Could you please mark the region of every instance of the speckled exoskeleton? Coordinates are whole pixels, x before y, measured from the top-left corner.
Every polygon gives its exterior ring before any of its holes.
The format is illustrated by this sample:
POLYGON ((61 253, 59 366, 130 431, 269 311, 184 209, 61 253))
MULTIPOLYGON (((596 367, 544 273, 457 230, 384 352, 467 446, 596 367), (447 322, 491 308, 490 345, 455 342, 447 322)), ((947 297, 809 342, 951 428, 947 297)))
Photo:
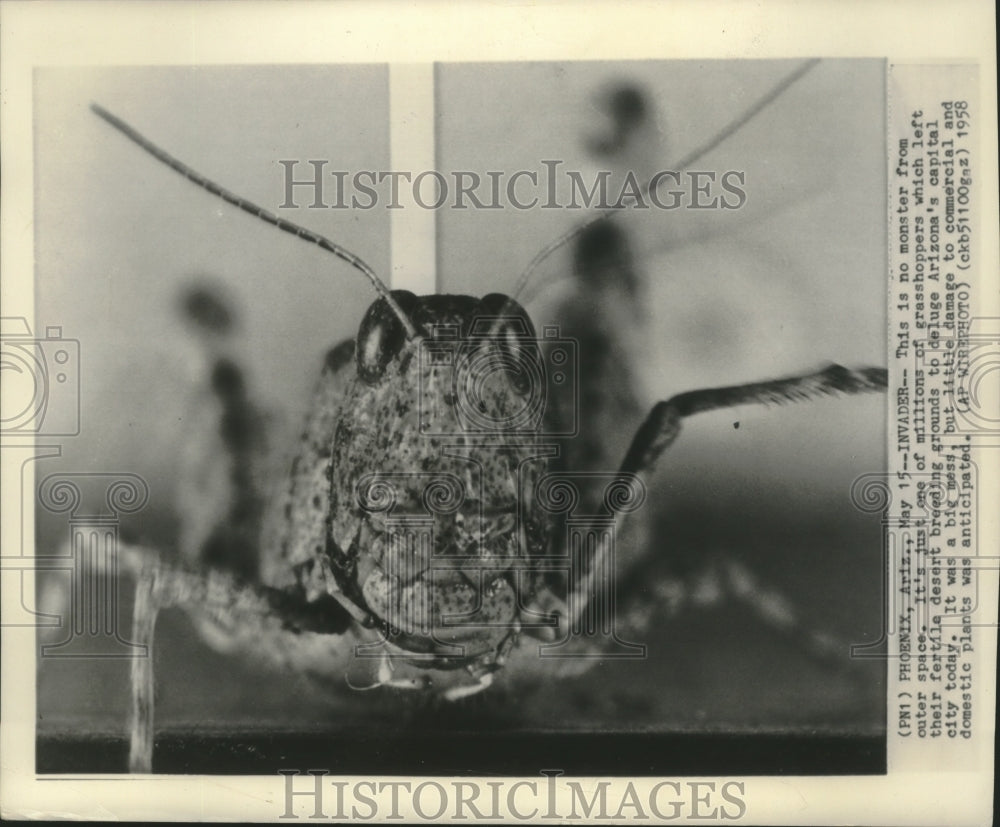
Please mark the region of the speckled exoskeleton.
MULTIPOLYGON (((347 675, 352 687, 427 690, 453 701, 487 688, 502 671, 586 668, 600 652, 641 653, 641 645, 618 636, 615 618, 635 620, 622 628, 640 627, 654 605, 684 602, 684 595, 655 590, 637 592, 611 612, 601 601, 614 530, 642 502, 644 481, 689 416, 713 409, 882 390, 887 382, 884 369, 831 367, 782 379, 688 392, 661 401, 652 408, 623 458, 603 474, 590 520, 569 530, 564 498, 582 489, 549 463, 559 452, 549 438, 561 425, 538 417, 532 400, 551 386, 542 352, 547 344, 516 299, 496 293, 481 297, 390 292, 365 263, 335 243, 276 217, 209 181, 161 150, 105 110, 95 107, 97 114, 195 183, 246 211, 337 255, 366 276, 379 294, 359 325, 357 336, 329 350, 289 472, 276 497, 265 497, 257 445, 262 427, 237 364, 221 356, 214 365, 213 387, 223 415, 221 442, 232 493, 226 511, 200 504, 192 488, 186 541, 191 568, 163 567, 152 552, 128 547, 121 553, 141 573, 135 623, 139 639, 150 637, 158 607, 181 604, 219 648, 253 649, 281 665, 347 675)), ((149 769, 151 756, 152 682, 150 659, 135 659, 132 768, 149 769)), ((720 580, 778 625, 796 625, 790 602, 756 585, 745 569, 735 565, 721 568, 720 580)), ((226 311, 209 292, 189 295, 186 312, 210 336, 218 335, 226 311)), ((806 643, 821 654, 829 645, 817 635, 806 643)))

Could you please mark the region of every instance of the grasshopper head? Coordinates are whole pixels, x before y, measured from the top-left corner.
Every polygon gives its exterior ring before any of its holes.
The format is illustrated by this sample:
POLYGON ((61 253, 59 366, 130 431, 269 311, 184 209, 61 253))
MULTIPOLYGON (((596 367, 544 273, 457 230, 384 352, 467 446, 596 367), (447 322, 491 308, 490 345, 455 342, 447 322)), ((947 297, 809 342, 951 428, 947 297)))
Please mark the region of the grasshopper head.
POLYGON ((447 295, 417 297, 402 290, 392 294, 419 332, 409 339, 400 321, 382 298, 370 307, 360 327, 356 344, 357 377, 348 391, 336 433, 332 462, 331 560, 341 590, 372 616, 391 645, 418 664, 434 668, 470 666, 489 671, 518 634, 520 611, 536 588, 533 564, 545 551, 546 521, 534 504, 533 492, 548 454, 540 445, 539 418, 544 407, 545 379, 533 326, 523 308, 497 293, 481 299, 447 295))

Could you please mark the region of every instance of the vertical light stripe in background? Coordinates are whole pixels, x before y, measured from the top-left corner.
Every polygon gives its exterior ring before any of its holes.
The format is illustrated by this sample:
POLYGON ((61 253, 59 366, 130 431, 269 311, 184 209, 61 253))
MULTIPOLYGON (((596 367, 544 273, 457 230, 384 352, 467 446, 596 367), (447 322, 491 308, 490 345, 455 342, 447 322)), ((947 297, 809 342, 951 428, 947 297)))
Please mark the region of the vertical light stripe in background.
MULTIPOLYGON (((437 254, 436 211, 419 206, 413 198, 412 180, 422 172, 435 169, 435 66, 431 63, 418 64, 392 64, 389 68, 390 155, 392 172, 411 172, 411 183, 400 179, 398 188, 400 209, 391 209, 391 267, 390 284, 393 289, 408 289, 419 295, 437 292, 436 264, 437 254)), ((437 196, 433 177, 425 179, 421 195, 425 203, 433 203, 437 196)), ((389 197, 389 188, 384 185, 380 189, 384 197, 389 197)))

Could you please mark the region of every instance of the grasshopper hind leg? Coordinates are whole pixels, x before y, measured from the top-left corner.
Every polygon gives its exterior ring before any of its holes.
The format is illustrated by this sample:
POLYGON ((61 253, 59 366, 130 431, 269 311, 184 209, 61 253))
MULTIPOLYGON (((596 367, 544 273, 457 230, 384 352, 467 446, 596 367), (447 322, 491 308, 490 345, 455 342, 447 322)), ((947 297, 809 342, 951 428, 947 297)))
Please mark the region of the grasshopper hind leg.
POLYGON ((351 617, 340 608, 322 603, 306 604, 290 599, 285 591, 239 581, 232 574, 209 569, 195 571, 163 565, 155 550, 122 544, 118 547, 119 565, 137 580, 131 640, 147 649, 144 656, 132 658, 130 666, 131 691, 129 771, 135 773, 152 773, 156 684, 154 668, 155 629, 160 611, 171 608, 182 609, 198 622, 203 638, 216 649, 243 655, 274 670, 303 675, 319 686, 330 686, 332 676, 342 671, 348 661, 341 637, 349 628, 351 617))
POLYGON ((776 637, 822 669, 850 677, 853 670, 850 655, 850 642, 810 622, 798 601, 786 591, 757 573, 736 554, 716 553, 689 571, 663 570, 663 567, 638 565, 620 586, 620 603, 622 626, 635 636, 655 634, 657 619, 669 620, 690 611, 735 609, 761 630, 776 637))
MULTIPOLYGON (((784 636, 813 659, 849 673, 854 671, 848 644, 809 626, 795 602, 756 573, 737 556, 719 548, 702 559, 684 561, 675 549, 659 547, 651 550, 621 586, 619 607, 627 619, 628 630, 647 628, 653 616, 674 615, 684 608, 739 605, 768 628, 784 636)), ((621 473, 646 477, 678 437, 685 419, 703 412, 750 404, 769 404, 799 402, 830 395, 846 395, 883 391, 888 383, 885 368, 848 369, 834 364, 816 372, 744 385, 703 389, 680 394, 657 403, 637 432, 620 468, 621 473)), ((596 564, 574 586, 576 606, 588 595, 594 571, 600 570, 596 564)))

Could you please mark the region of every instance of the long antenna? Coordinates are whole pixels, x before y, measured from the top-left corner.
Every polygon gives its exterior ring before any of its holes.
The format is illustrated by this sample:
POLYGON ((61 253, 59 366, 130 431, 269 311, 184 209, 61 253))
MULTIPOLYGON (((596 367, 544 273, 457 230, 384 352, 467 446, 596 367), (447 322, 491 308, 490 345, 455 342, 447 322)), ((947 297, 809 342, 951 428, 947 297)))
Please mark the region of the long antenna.
POLYGON ((92 103, 90 108, 97 115, 155 158, 203 189, 261 220, 331 253, 346 262, 366 276, 403 325, 408 339, 415 338, 418 334, 416 327, 393 297, 387 286, 379 278, 371 267, 359 257, 325 237, 274 214, 212 181, 199 173, 152 142, 124 121, 96 103, 92 103))
MULTIPOLYGON (((821 59, 810 59, 784 78, 736 119, 731 122, 707 142, 671 166, 677 169, 687 167, 717 147, 739 130, 790 87, 819 63, 821 59)), ((518 298, 541 263, 551 255, 596 223, 607 218, 613 218, 622 211, 618 209, 608 209, 602 211, 595 216, 582 222, 551 242, 534 257, 522 273, 512 294, 512 298, 518 298)), ((652 180, 645 185, 645 195, 650 193, 652 180)))

